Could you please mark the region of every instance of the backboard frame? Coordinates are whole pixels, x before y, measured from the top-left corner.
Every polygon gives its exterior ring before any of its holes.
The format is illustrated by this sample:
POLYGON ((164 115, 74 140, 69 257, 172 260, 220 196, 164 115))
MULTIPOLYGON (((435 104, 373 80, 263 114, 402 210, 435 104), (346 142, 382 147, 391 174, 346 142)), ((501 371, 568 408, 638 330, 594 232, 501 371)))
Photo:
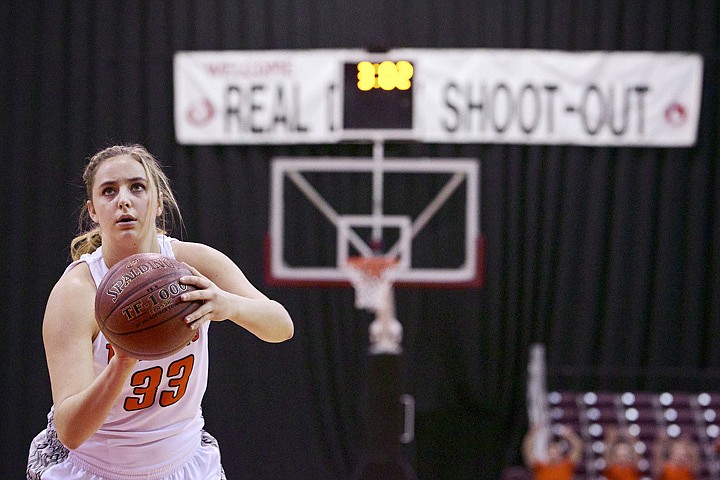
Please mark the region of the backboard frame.
MULTIPOLYGON (((283 259, 285 213, 284 208, 285 183, 290 176, 307 197, 313 196, 316 208, 338 229, 347 233, 349 224, 372 224, 372 215, 379 215, 388 223, 422 229, 434 212, 432 204, 414 220, 402 219, 375 211, 370 215, 339 215, 301 175, 306 172, 349 173, 368 172, 381 179, 385 173, 448 174, 451 179, 435 199, 441 203, 443 194, 450 195, 454 184, 465 183, 465 237, 463 241, 465 250, 465 260, 460 267, 447 269, 435 268, 411 268, 406 262, 393 283, 398 287, 458 289, 467 288, 478 288, 484 285, 485 242, 480 230, 480 160, 469 158, 382 158, 375 154, 373 158, 343 157, 276 157, 271 160, 270 226, 265 245, 265 264, 266 282, 271 286, 319 287, 351 286, 344 267, 338 264, 330 267, 301 267, 290 265, 283 259)), ((348 255, 347 247, 337 244, 337 263, 342 262, 342 255, 348 255)), ((395 253, 400 253, 406 246, 397 246, 395 253)), ((339 235, 337 239, 347 238, 347 234, 339 235)))

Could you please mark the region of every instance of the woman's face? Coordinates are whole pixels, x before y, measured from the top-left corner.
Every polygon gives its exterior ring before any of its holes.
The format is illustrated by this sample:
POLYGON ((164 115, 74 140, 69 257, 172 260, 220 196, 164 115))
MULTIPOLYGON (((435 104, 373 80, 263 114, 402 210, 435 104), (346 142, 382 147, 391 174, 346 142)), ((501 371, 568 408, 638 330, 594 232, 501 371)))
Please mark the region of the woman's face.
POLYGON ((122 242, 127 247, 142 245, 143 240, 154 237, 156 229, 155 225, 156 217, 161 214, 162 208, 158 201, 157 188, 148 177, 142 164, 128 154, 107 159, 97 167, 92 188, 92 198, 88 203, 88 211, 92 220, 101 226, 104 244, 107 240, 122 242))
POLYGON ((623 442, 615 445, 613 451, 613 458, 616 463, 621 464, 630 464, 634 463, 634 454, 633 447, 628 444, 623 442))
POLYGON ((669 461, 675 464, 680 465, 688 465, 692 463, 692 450, 686 442, 682 441, 676 441, 671 445, 668 457, 669 461))
POLYGON ((548 456, 550 463, 558 463, 564 459, 564 449, 562 443, 558 441, 554 441, 556 442, 551 442, 548 446, 548 456))

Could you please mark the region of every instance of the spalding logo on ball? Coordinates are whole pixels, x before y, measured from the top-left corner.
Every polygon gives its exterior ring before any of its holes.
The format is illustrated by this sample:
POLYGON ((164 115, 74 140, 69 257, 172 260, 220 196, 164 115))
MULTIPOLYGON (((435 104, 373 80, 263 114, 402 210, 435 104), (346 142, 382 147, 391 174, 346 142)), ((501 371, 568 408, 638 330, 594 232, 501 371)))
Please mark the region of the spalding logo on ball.
POLYGON ((127 257, 116 264, 107 272, 98 286, 95 298, 95 316, 100 329, 113 346, 140 360, 160 359, 178 352, 190 342, 196 332, 184 321, 184 317, 198 308, 201 302, 185 302, 180 299, 180 295, 196 288, 179 282, 180 277, 192 274, 186 266, 174 259, 157 253, 141 253, 127 257))

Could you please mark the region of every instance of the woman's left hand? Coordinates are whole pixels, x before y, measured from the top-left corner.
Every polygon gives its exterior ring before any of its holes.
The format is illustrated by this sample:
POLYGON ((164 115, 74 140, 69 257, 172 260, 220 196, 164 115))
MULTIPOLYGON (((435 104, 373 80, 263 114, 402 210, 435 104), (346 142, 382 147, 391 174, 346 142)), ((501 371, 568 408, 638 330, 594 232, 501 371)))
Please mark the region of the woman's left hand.
POLYGON ((184 276, 180 278, 180 283, 195 286, 196 290, 186 292, 181 295, 181 300, 186 301, 197 301, 202 303, 196 310, 185 317, 185 321, 190 325, 192 329, 197 329, 205 323, 209 321, 222 321, 228 319, 230 315, 226 307, 233 304, 228 297, 230 294, 223 290, 193 267, 189 265, 185 264, 191 272, 192 276, 184 276))

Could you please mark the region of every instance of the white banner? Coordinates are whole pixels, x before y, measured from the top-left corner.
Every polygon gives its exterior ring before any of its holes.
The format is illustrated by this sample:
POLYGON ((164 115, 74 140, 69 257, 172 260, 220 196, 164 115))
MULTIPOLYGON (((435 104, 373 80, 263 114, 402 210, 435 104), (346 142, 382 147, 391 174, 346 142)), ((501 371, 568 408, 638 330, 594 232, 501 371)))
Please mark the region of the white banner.
POLYGON ((175 127, 179 144, 266 144, 333 143, 366 135, 368 139, 404 139, 430 143, 494 143, 629 146, 689 146, 695 144, 701 101, 703 59, 696 54, 639 52, 572 52, 523 50, 445 49, 401 49, 374 55, 358 50, 178 52, 174 63, 175 127), (414 68, 412 94, 412 128, 402 131, 365 130, 352 132, 343 128, 343 118, 356 113, 343 111, 343 89, 353 83, 344 80, 344 64, 365 59, 378 63, 384 59, 412 61, 414 68))
MULTIPOLYGON (((701 102, 702 60, 699 55, 668 53, 632 52, 570 52, 515 50, 424 50, 415 60, 416 75, 415 122, 424 142, 608 145, 667 146, 689 146, 695 143, 701 102)), ((407 50, 406 57, 412 55, 413 50, 407 50)))
POLYGON ((174 61, 175 129, 178 142, 182 144, 245 144, 332 143, 338 141, 341 133, 336 122, 340 110, 338 88, 342 62, 349 50, 308 50, 304 51, 265 51, 177 52, 174 61))

